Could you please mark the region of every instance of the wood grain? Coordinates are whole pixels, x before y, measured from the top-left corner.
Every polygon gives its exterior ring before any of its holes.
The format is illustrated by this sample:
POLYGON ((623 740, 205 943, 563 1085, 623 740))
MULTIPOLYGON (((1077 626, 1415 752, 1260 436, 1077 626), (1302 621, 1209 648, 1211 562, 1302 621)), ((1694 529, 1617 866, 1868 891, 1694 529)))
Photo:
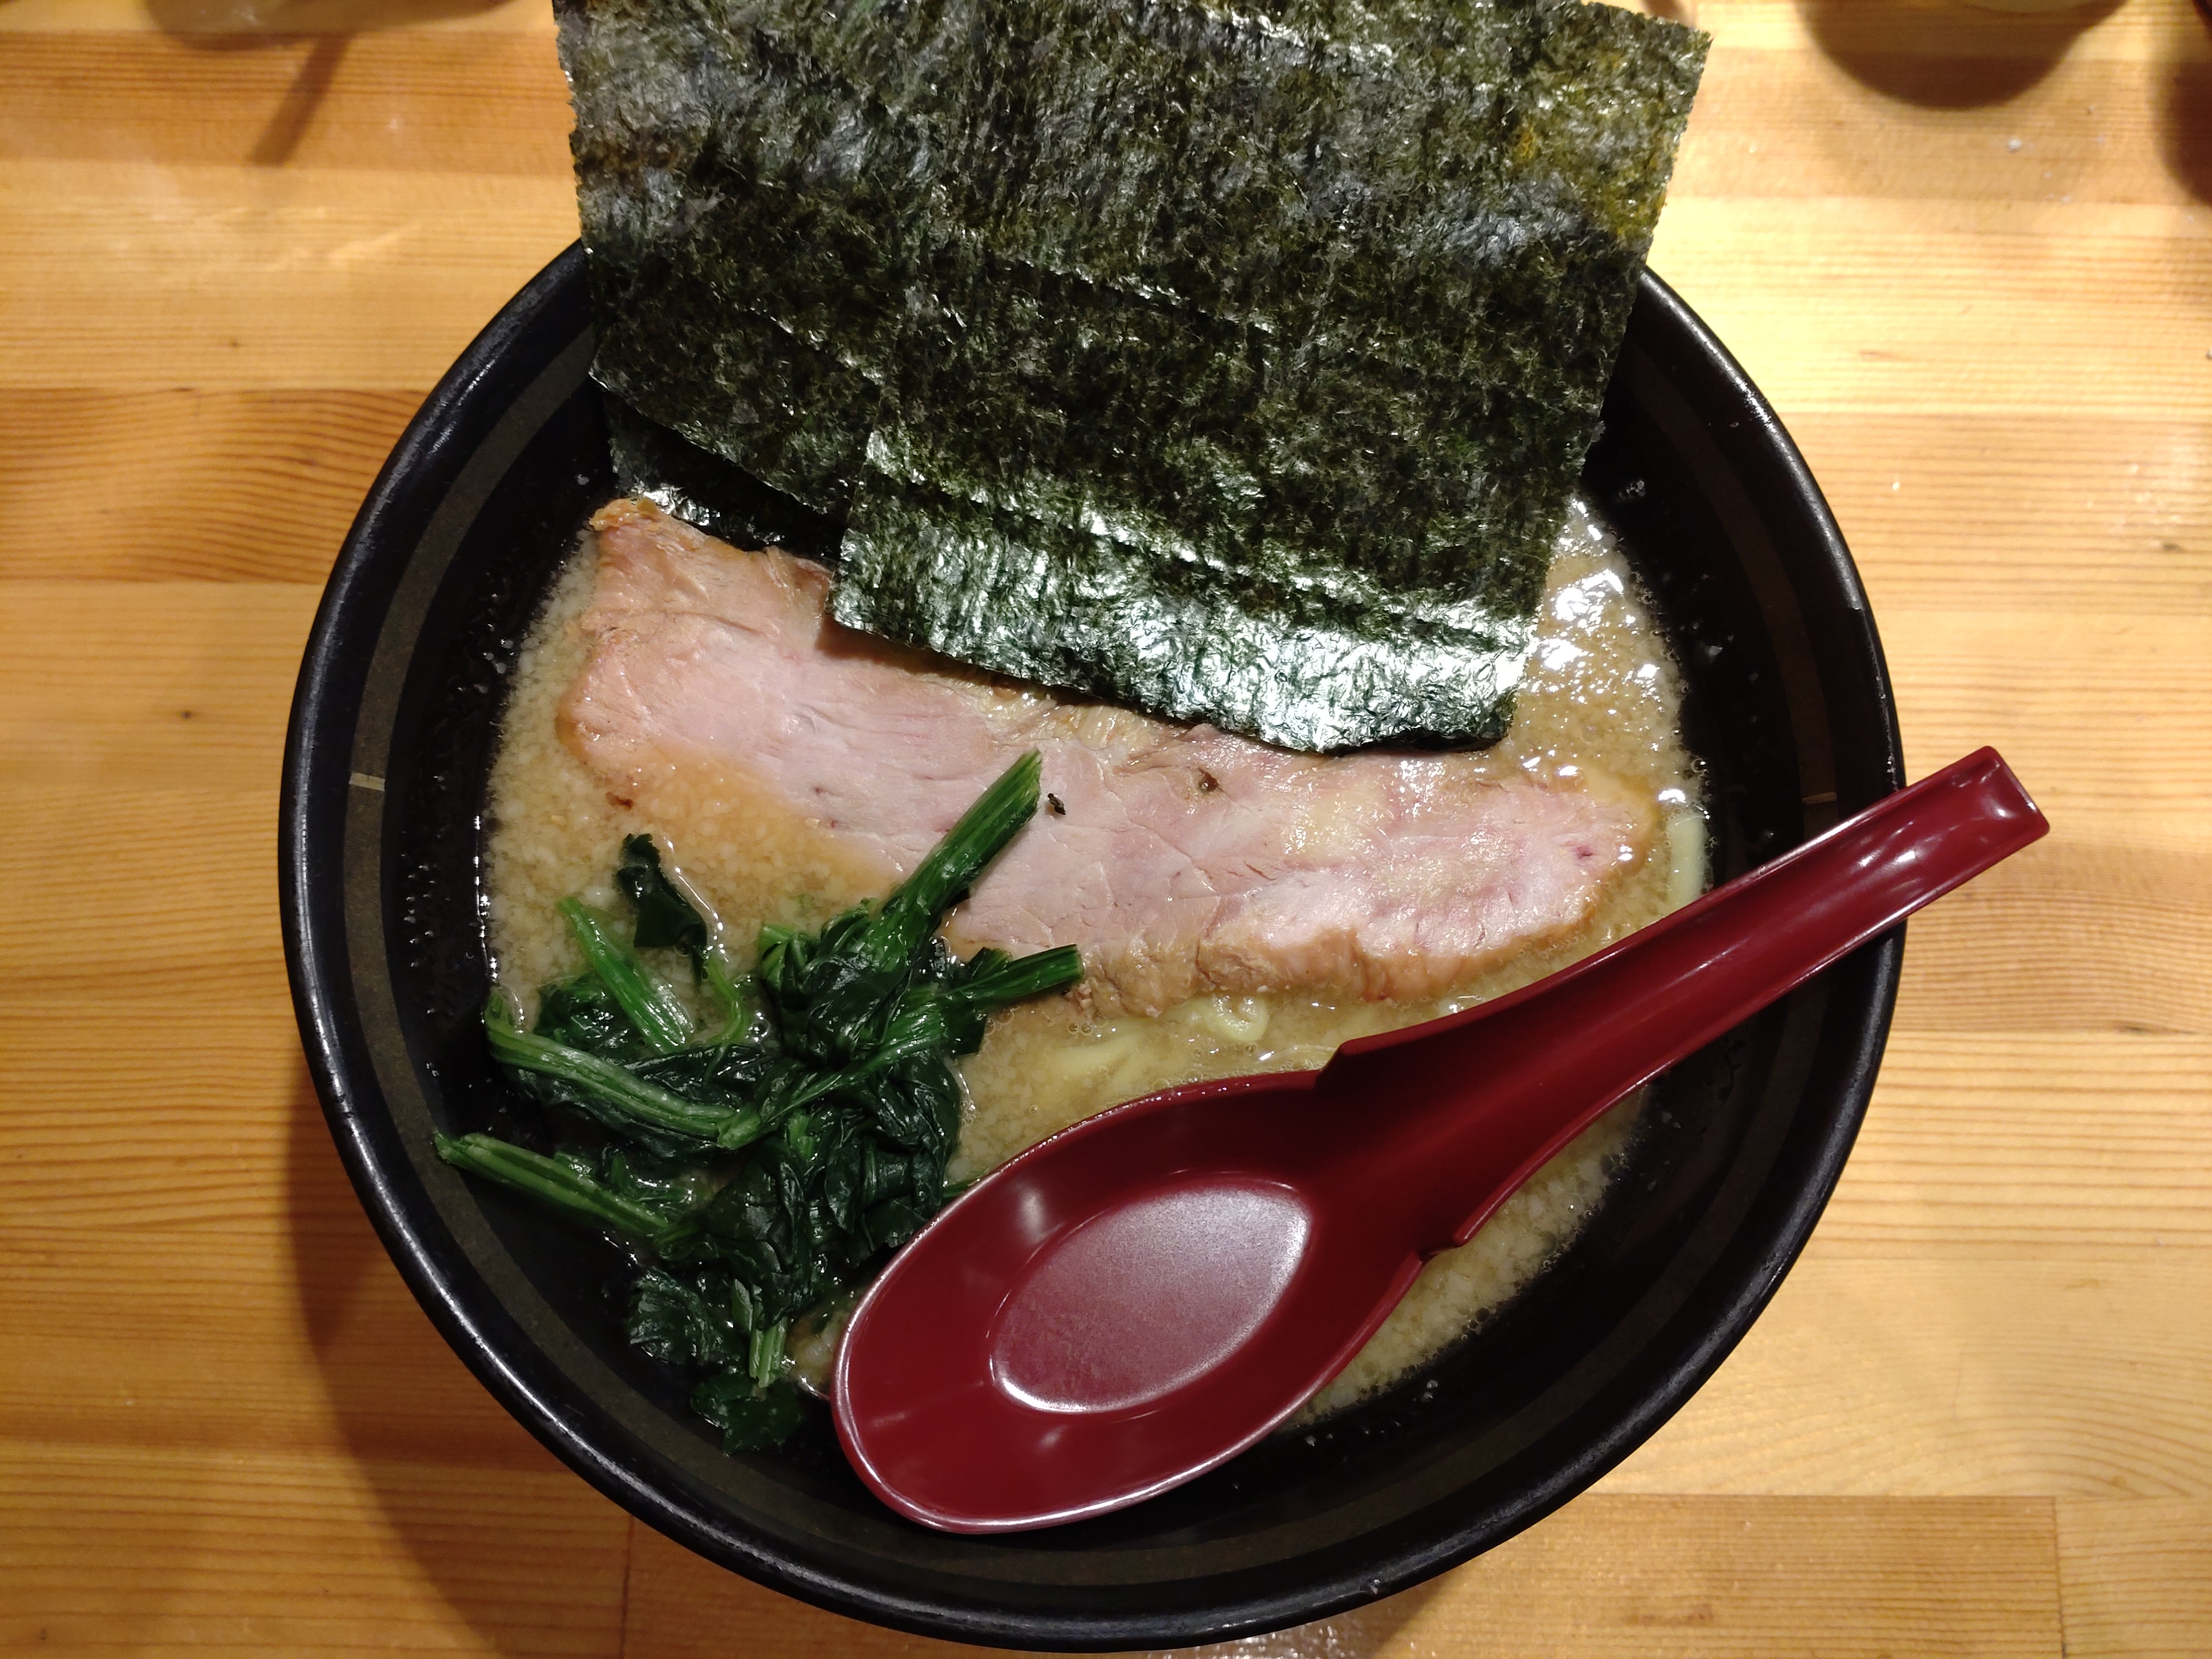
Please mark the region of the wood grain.
POLYGON ((2177 618, 2212 614, 2212 479, 2203 466, 2201 424, 2148 418, 2090 417, 2054 411, 2014 411, 1995 416, 1835 413, 1793 413, 1789 427, 1828 499, 1857 561, 1877 617, 1904 611, 1995 608, 2018 620, 2051 612, 2152 614, 2177 618))
POLYGON ((210 391, 343 388, 365 392, 426 391, 518 287, 576 236, 573 188, 567 178, 211 167, 34 160, 11 162, 0 175, 0 383, 36 390, 186 386, 210 391))
POLYGON ((1883 645, 1897 684, 1899 720, 1908 735, 1908 761, 1916 772, 1932 769, 1985 742, 2001 746, 2050 816, 2061 842, 2142 845, 2196 851, 2212 847, 2203 792, 2174 759, 2212 738, 2212 663, 2199 648, 2206 629, 2201 619, 2155 612, 2015 616, 1996 610, 1906 611, 1881 617, 1883 645), (2073 672, 2053 672, 2061 660, 2073 672))
POLYGON ((569 169, 568 101, 550 37, 470 30, 434 35, 287 34, 241 43, 231 38, 138 31, 73 34, 0 33, 0 78, 16 90, 0 116, 0 158, 199 166, 291 167, 565 178, 569 169), (188 76, 198 92, 192 119, 180 121, 160 93, 188 76))
POLYGON ((1893 7, 1890 17, 1854 32, 1863 44, 1842 61, 1799 50, 1721 46, 1713 64, 1719 72, 1701 97, 1669 193, 1676 202, 1696 197, 1875 197, 1893 199, 2193 204, 2191 185, 2165 154, 2157 106, 2138 97, 2142 67, 2126 59, 2075 54, 1991 107, 1958 107, 2028 77, 2038 66, 2034 58, 1990 52, 1996 30, 1978 30, 1978 52, 1935 55, 1912 49, 1893 7), (1878 125, 1864 121, 1868 78, 1892 91, 1878 125), (1908 90, 1940 77, 1946 101, 1913 102, 1908 90))
POLYGON ((2212 1329, 2201 1313, 2212 1301, 2212 1255, 2186 1245, 1990 1257, 1931 1249, 1871 1259, 1860 1249, 1832 1250, 1818 1234, 1768 1310, 1723 1370, 1725 1387, 1708 1389, 1601 1485, 1601 1491, 1768 1493, 2212 1497, 2212 1329))
POLYGON ((2130 1258, 2136 1250, 2212 1249, 2212 1039, 2135 1034, 1936 1032, 1914 1028, 1893 1037, 1857 1145, 1818 1234, 1824 1256, 1899 1261, 1939 1249, 1947 1261, 1967 1253, 1997 1260, 2130 1258))
POLYGON ((629 1521, 556 1467, 482 1471, 362 1458, 298 1457, 239 1449, 215 1453, 141 1445, 40 1447, 18 1442, 0 1450, 0 1585, 6 1586, 0 1641, 18 1650, 147 1653, 256 1650, 297 1653, 376 1645, 406 1651, 488 1646, 524 1654, 602 1655, 619 1650, 629 1521))
MULTIPOLYGON (((1986 741, 2002 747, 2053 817, 2051 839, 1915 921, 1890 1054, 1860 1142, 1814 1242, 1747 1339, 1684 1412, 1589 1495, 1499 1550, 1409 1594, 1321 1625, 1212 1650, 1268 1659, 1498 1655, 2212 1654, 2212 27, 2189 0, 2108 0, 2030 19, 1935 0, 1657 0, 1717 41, 1653 258, 1774 400, 1837 510, 1879 617, 1916 775, 1986 741)), ((94 1653, 420 1651, 870 1656, 944 1650, 826 1615, 720 1573, 635 1523, 551 1461, 447 1350, 376 1243, 324 1130, 291 1023, 273 889, 277 761, 301 643, 351 514, 408 416, 478 328, 576 229, 550 9, 537 0, 4 0, 0 9, 0 1644, 94 1653)))
POLYGON ((2065 1650, 2069 1658, 2187 1659, 2212 1651, 2212 1504, 2193 1501, 2061 1499, 2057 1506, 2060 1571, 2064 1597, 2065 1650))
MULTIPOLYGON (((2127 842, 2073 844, 2055 833, 2021 870, 2001 867, 1910 923, 1905 984, 1896 1022, 1900 1030, 2007 1032, 2204 1034, 2212 1025, 2206 896, 2212 876, 2204 856, 2127 842)), ((1972 739, 1964 737, 1928 752, 1963 754, 1972 739)), ((2027 772, 2037 789, 2048 772, 2027 772)))
POLYGON ((214 392, 178 387, 133 392, 68 389, 20 390, 0 405, 0 580, 321 582, 369 485, 421 400, 415 392, 214 392))
POLYGON ((539 0, 14 0, 0 10, 0 32, 62 35, 157 31, 191 40, 252 45, 274 38, 323 33, 352 34, 404 31, 411 38, 453 31, 551 36, 556 30, 551 11, 539 0))
MULTIPOLYGON (((1309 1654, 1396 1659, 1480 1653, 1490 1659, 1572 1652, 1641 1659, 1676 1656, 1856 1659, 1896 1654, 2055 1656, 2059 1650, 2051 1509, 2042 1500, 1681 1499, 1601 1497, 1585 1499, 1443 1580, 1349 1614, 1273 1637, 1182 1650, 1207 1659, 1309 1654)), ((710 1570, 683 1550, 640 1528, 633 1549, 627 1653, 633 1659, 687 1659, 725 1653, 730 1632, 775 1621, 790 1635, 779 1651, 791 1659, 922 1659, 970 1650, 812 1612, 793 1618, 767 1592, 710 1570)))
POLYGON ((318 596, 314 588, 299 584, 143 582, 116 585, 93 599, 83 583, 20 580, 0 586, 0 605, 14 641, 0 670, 0 777, 15 785, 109 787, 120 791, 273 787, 292 689, 318 596), (105 648, 118 638, 131 641, 125 653, 105 648))

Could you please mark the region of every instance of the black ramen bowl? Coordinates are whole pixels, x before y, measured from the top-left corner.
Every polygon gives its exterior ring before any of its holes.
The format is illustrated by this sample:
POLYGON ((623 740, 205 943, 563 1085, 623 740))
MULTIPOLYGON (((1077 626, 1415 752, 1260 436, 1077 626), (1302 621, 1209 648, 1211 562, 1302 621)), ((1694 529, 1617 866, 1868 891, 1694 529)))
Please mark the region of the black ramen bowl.
MULTIPOLYGON (((1587 1230, 1503 1314, 1408 1382, 1305 1434, 1279 1435, 1200 1480, 1121 1514, 1027 1534, 954 1537, 907 1523, 872 1498, 840 1456, 826 1414, 779 1452, 726 1456, 685 1405, 686 1381, 626 1346, 620 1328, 627 1267, 610 1247, 439 1164, 430 1133, 496 1127, 507 1106, 478 1024, 489 983, 478 896, 483 811, 507 668, 554 571, 591 512, 613 493, 582 257, 573 248, 534 280, 470 348, 412 422, 368 497, 328 585, 302 669, 286 750, 281 876, 291 978, 303 1036, 337 1146, 386 1245, 441 1333, 507 1408, 586 1480, 654 1528, 735 1571, 837 1612, 919 1632, 991 1644, 1103 1650, 1196 1643, 1285 1627, 1398 1591, 1498 1543, 1575 1496, 1658 1429, 1740 1340, 1806 1241, 1839 1174, 1874 1083, 1898 981, 1902 930, 1864 948, 1662 1078, 1627 1167, 1587 1230)), ((1825 502, 1775 416, 1729 355, 1663 283, 1644 276, 1584 484, 1646 582, 1686 678, 1686 733, 1706 770, 1717 876, 1735 876, 1897 788, 1904 780, 1891 690, 1858 579, 1825 502)))

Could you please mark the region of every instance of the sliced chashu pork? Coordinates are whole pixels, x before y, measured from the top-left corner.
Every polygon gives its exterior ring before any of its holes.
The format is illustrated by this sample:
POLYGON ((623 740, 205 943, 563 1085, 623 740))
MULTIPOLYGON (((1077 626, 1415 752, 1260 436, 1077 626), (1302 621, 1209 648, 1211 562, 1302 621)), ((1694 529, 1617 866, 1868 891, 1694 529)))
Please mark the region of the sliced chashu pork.
POLYGON ((1155 1012, 1199 993, 1310 988, 1372 998, 1429 998, 1586 920, 1609 882, 1644 858, 1657 823, 1654 805, 1597 778, 1563 783, 1494 772, 1474 755, 1366 753, 1331 758, 1289 753, 1202 726, 1183 726, 997 684, 845 629, 824 615, 831 577, 820 565, 777 552, 739 552, 642 502, 617 501, 599 512, 597 599, 583 622, 592 654, 563 703, 564 733, 577 753, 620 795, 692 767, 714 767, 769 805, 807 818, 890 888, 1020 752, 1040 749, 1049 803, 987 873, 948 929, 961 947, 992 944, 1018 953, 1068 943, 1082 947, 1093 992, 1109 1006, 1155 1012))

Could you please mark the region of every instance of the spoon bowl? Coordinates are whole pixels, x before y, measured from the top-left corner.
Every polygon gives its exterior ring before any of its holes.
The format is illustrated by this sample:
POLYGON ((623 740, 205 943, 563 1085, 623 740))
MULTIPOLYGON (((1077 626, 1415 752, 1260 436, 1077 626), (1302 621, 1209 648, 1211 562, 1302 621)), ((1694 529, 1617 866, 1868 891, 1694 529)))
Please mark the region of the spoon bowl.
POLYGON ((1849 951, 2048 831, 2043 817, 1995 750, 1984 749, 1581 963, 1482 1007, 1345 1045, 1324 1069, 1206 1082, 1153 1094, 1081 1123, 1014 1158, 950 1206, 880 1274, 848 1326, 832 1387, 839 1436, 854 1468, 885 1503, 912 1519, 950 1532, 998 1532, 1056 1525, 1137 1504, 1217 1466, 1268 1433, 1342 1368, 1389 1315, 1427 1258, 1461 1243, 1551 1157, 1623 1096, 1849 951))
POLYGON ((834 1388, 842 1438, 861 1477, 901 1513, 950 1531, 995 1531, 1052 1524, 1136 1503, 1232 1455, 1291 1413, 1370 1336, 1418 1271, 1420 1260, 1394 1231, 1366 1225, 1366 1186, 1329 1179, 1346 1105, 1314 1071, 1218 1080, 1155 1094, 1089 1120, 1029 1152, 976 1188, 902 1252, 849 1325, 834 1388), (970 1490, 969 1475, 988 1468, 988 1492, 970 1490), (1348 1327, 1340 1310, 1350 1305, 1370 1314, 1348 1327))

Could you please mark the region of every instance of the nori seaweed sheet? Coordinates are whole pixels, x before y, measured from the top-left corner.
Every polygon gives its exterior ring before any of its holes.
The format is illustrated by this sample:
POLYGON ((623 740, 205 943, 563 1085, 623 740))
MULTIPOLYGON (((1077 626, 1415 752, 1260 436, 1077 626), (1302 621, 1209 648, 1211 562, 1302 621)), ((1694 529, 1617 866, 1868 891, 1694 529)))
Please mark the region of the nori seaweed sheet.
POLYGON ((843 532, 842 522, 818 513, 631 409, 611 392, 602 398, 611 461, 617 487, 629 495, 651 500, 665 510, 726 541, 743 547, 777 546, 828 563, 836 562, 843 532))
POLYGON ((1705 50, 1703 36, 1632 14, 1549 0, 1459 0, 1432 10, 1285 0, 1230 16, 1186 5, 1045 0, 582 0, 562 9, 562 54, 577 94, 579 185, 602 324, 598 377, 653 420, 847 526, 840 619, 995 669, 1314 749, 1413 736, 1485 742, 1501 733, 1553 537, 1589 443, 1705 50))
POLYGON ((572 142, 599 332, 593 376, 634 409, 820 512, 842 515, 880 400, 879 389, 854 368, 854 344, 892 326, 906 273, 927 251, 927 217, 909 197, 897 124, 854 117, 867 103, 860 91, 776 49, 737 11, 657 0, 591 0, 561 10, 561 48, 578 119, 572 142))
POLYGON ((1159 560, 1128 543, 1061 521, 1003 511, 918 483, 872 474, 864 481, 844 542, 847 574, 837 595, 866 592, 873 630, 910 641, 967 637, 1018 639, 1020 676, 1264 737, 1289 747, 1334 751, 1387 738, 1401 743, 1490 744, 1504 736, 1534 629, 1528 616, 1504 617, 1480 600, 1413 605, 1349 580, 1326 592, 1197 561, 1159 560), (930 569, 934 560, 959 566, 959 585, 933 580, 863 587, 848 579, 854 567, 930 569))

